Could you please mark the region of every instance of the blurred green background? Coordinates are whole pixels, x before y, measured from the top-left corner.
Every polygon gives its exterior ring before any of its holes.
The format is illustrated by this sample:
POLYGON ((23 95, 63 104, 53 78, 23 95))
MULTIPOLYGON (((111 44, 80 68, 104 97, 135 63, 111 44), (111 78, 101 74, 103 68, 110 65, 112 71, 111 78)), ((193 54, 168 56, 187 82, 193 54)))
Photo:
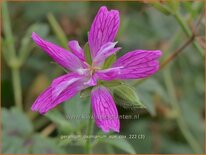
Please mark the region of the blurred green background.
POLYGON ((181 2, 174 0, 168 0, 154 3, 148 3, 147 1, 137 2, 14 2, 2 3, 2 8, 3 28, 1 32, 2 50, 2 54, 1 64, 2 68, 1 81, 2 125, 3 129, 1 147, 3 153, 83 153, 180 153, 204 153, 204 139, 205 135, 204 128, 204 118, 205 114, 204 97, 204 38, 205 32, 204 28, 205 22, 203 17, 204 2, 200 0, 192 2, 181 2), (116 9, 120 11, 121 25, 117 36, 118 46, 123 47, 118 56, 135 49, 141 49, 152 50, 159 49, 164 53, 160 61, 162 63, 189 39, 195 30, 196 36, 181 52, 178 56, 173 58, 158 72, 153 76, 143 81, 138 80, 126 81, 128 85, 133 86, 141 101, 148 108, 144 109, 132 109, 123 107, 117 103, 120 99, 116 98, 118 109, 120 115, 139 115, 139 119, 121 119, 121 126, 119 134, 114 133, 104 134, 94 125, 93 133, 89 134, 102 136, 102 138, 90 139, 82 137, 87 135, 88 120, 71 120, 67 119, 67 115, 72 115, 89 114, 90 102, 88 97, 80 98, 79 94, 71 100, 63 103, 47 114, 43 116, 30 110, 31 106, 35 99, 50 83, 55 78, 65 73, 59 66, 52 62, 52 59, 33 43, 31 39, 31 32, 34 31, 45 39, 66 47, 68 40, 78 40, 82 47, 87 41, 87 34, 94 17, 101 5, 106 5, 109 9, 116 9), (116 138, 108 138, 109 135, 116 135, 116 138), (126 138, 119 138, 118 135, 126 136, 126 138), (64 137, 73 135, 73 138, 64 137), (145 138, 140 138, 142 134, 145 138), (74 138, 79 136, 82 138, 74 138))

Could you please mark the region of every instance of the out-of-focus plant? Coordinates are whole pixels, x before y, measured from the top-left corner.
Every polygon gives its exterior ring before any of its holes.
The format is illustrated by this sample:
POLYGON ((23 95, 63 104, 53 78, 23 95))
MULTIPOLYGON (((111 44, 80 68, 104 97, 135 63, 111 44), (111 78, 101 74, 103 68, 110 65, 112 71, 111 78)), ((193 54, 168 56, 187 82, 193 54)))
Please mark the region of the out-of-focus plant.
POLYGON ((18 153, 21 154, 38 154, 38 153, 42 154, 49 153, 64 153, 63 149, 58 145, 57 140, 46 137, 43 136, 37 133, 34 133, 34 131, 32 123, 28 118, 28 116, 23 113, 22 112, 19 108, 11 108, 10 110, 6 110, 4 107, 2 110, 2 120, 3 132, 2 136, 3 144, 2 149, 3 153, 14 154, 18 153))
POLYGON ((170 99, 172 107, 172 109, 171 113, 173 112, 174 117, 177 122, 178 126, 179 126, 180 130, 191 147, 194 151, 196 153, 202 152, 202 147, 201 149, 200 145, 193 135, 190 131, 190 130, 187 125, 184 119, 181 115, 181 110, 178 104, 178 101, 176 97, 175 91, 174 84, 172 80, 172 75, 171 75, 169 67, 163 72, 164 74, 164 78, 168 91, 168 92, 170 99))
POLYGON ((46 36, 48 32, 48 26, 44 24, 34 24, 29 27, 26 31, 24 36, 20 42, 20 47, 18 50, 14 47, 16 46, 15 38, 12 33, 10 20, 6 1, 2 3, 3 27, 4 37, 2 38, 2 42, 3 50, 2 50, 4 58, 12 73, 12 77, 13 87, 15 98, 16 107, 9 109, 11 110, 2 109, 2 122, 3 132, 2 136, 3 144, 2 149, 3 153, 10 153, 8 154, 15 153, 30 153, 28 154, 35 153, 64 153, 63 149, 58 145, 56 140, 41 136, 44 134, 38 134, 34 132, 33 126, 28 117, 23 111, 24 111, 22 96, 21 79, 20 74, 20 70, 23 65, 28 57, 30 52, 34 47, 30 36, 33 31, 37 31, 39 33, 43 36, 46 36))
MULTIPOLYGON (((190 131, 187 124, 184 119, 181 115, 181 109, 179 105, 177 97, 176 97, 174 84, 172 78, 171 69, 171 65, 167 66, 167 69, 163 70, 163 75, 167 90, 168 96, 170 99, 171 109, 169 118, 170 117, 174 118, 175 121, 176 119, 177 124, 185 138, 193 150, 194 152, 199 153, 197 152, 202 152, 202 147, 201 149, 200 145, 194 136, 190 131)), ((162 64, 162 68, 163 67, 167 64, 167 62, 171 60, 192 42, 194 38, 194 33, 190 38, 185 44, 172 54, 172 55, 168 57, 169 54, 164 54, 166 55, 164 56, 169 58, 166 58, 165 63, 162 64)), ((167 50, 171 50, 171 48, 178 40, 179 33, 175 34, 171 40, 171 41, 170 45, 167 50)), ((198 24, 197 26, 199 26, 198 24)))
MULTIPOLYGON (((162 62, 160 69, 164 67, 178 55, 187 47, 192 43, 197 51, 202 55, 204 55, 204 51, 203 49, 196 40, 195 40, 198 34, 196 32, 200 23, 202 15, 201 14, 197 22, 194 26, 192 30, 191 31, 187 24, 180 12, 179 8, 180 2, 177 0, 168 0, 164 2, 163 3, 157 2, 153 2, 152 4, 155 8, 161 12, 166 15, 170 15, 174 16, 176 20, 179 24, 184 32, 189 38, 184 44, 170 55, 169 57, 167 52, 164 56, 165 59, 162 62)), ((187 124, 184 119, 181 115, 181 109, 179 106, 176 96, 175 91, 174 84, 172 80, 172 76, 170 72, 170 68, 168 66, 167 69, 162 72, 165 74, 163 74, 167 89, 168 89, 168 94, 171 102, 172 108, 171 112, 169 117, 174 117, 180 129, 180 130, 191 147, 195 153, 202 152, 202 147, 201 149, 200 145, 194 136, 190 131, 187 124)), ((195 4, 195 7, 189 11, 192 11, 190 16, 188 17, 192 19, 195 13, 197 16, 197 12, 201 12, 202 7, 203 3, 202 1, 199 2, 194 4, 190 3, 189 4, 186 2, 187 6, 193 7, 195 4)), ((177 34, 172 37, 170 45, 171 48, 177 39, 178 41, 179 31, 177 34)), ((138 81, 132 84, 137 85, 145 81, 147 79, 140 81, 138 81)), ((168 49, 171 50, 170 48, 168 49)))
MULTIPOLYGON (((185 33, 187 37, 191 37, 193 34, 192 30, 188 27, 187 22, 186 23, 185 19, 180 11, 179 7, 180 3, 180 1, 178 0, 166 0, 166 1, 161 3, 159 2, 153 2, 152 4, 155 8, 161 12, 166 15, 172 15, 176 20, 179 24, 182 29, 185 33)), ((202 1, 200 1, 194 4, 197 6, 195 6, 191 3, 185 2, 187 4, 192 6, 187 6, 190 7, 194 7, 194 8, 190 10, 192 15, 197 14, 197 12, 200 12, 203 8, 204 2, 202 1)), ((204 51, 202 47, 200 46, 196 40, 193 43, 194 46, 198 52, 200 52, 201 55, 204 55, 204 51)), ((193 16, 189 17, 191 18, 193 16)))
POLYGON ((5 59, 10 69, 11 69, 12 75, 13 88, 14 92, 16 106, 21 110, 23 110, 22 90, 21 85, 20 69, 26 60, 29 54, 33 47, 34 47, 32 42, 31 41, 30 36, 33 31, 37 31, 43 35, 44 36, 48 33, 48 29, 47 25, 41 24, 34 24, 29 27, 25 33, 24 37, 21 40, 20 48, 16 50, 16 44, 15 39, 12 32, 11 26, 10 19, 6 2, 3 2, 2 5, 3 24, 3 28, 4 36, 2 39, 2 44, 3 48, 2 52, 5 59))

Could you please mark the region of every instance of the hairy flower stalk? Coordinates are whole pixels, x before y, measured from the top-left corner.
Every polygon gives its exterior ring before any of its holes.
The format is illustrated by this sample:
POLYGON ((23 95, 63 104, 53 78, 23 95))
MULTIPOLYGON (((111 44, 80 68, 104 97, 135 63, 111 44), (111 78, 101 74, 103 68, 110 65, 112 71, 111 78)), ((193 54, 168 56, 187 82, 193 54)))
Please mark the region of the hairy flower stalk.
POLYGON ((84 51, 76 40, 69 41, 68 46, 71 51, 66 50, 50 42, 44 40, 33 31, 32 38, 37 45, 41 48, 60 65, 70 71, 70 72, 53 80, 51 84, 35 101, 32 106, 32 111, 39 111, 39 113, 44 114, 61 103, 71 98, 81 91, 89 87, 93 87, 91 93, 91 100, 93 115, 96 125, 101 128, 105 132, 112 130, 119 133, 120 127, 120 122, 118 116, 118 112, 115 103, 109 90, 104 85, 98 85, 98 80, 106 80, 104 81, 134 79, 145 78, 155 73, 159 68, 159 63, 157 59, 161 56, 161 51, 157 50, 152 51, 142 50, 136 50, 129 52, 117 59, 117 61, 112 64, 111 68, 103 69, 104 61, 110 56, 114 54, 122 48, 118 47, 114 47, 118 44, 114 40, 118 30, 120 22, 119 16, 119 12, 115 10, 108 11, 104 5, 99 10, 93 22, 88 35, 88 40, 92 61, 91 66, 86 60, 84 51))

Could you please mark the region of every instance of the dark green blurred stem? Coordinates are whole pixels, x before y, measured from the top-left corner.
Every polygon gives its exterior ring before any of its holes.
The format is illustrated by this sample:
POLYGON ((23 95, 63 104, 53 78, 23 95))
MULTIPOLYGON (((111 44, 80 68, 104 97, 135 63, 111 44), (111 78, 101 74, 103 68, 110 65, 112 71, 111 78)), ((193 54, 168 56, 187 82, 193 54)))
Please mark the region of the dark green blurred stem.
POLYGON ((45 127, 45 125, 49 124, 50 120, 48 120, 48 119, 44 117, 39 117, 41 118, 34 119, 36 120, 32 122, 35 122, 33 123, 35 131, 37 131, 45 127))
POLYGON ((21 85, 19 69, 21 65, 21 64, 18 60, 16 54, 14 39, 11 28, 10 19, 7 4, 8 3, 4 2, 3 1, 2 6, 3 27, 6 43, 8 50, 7 49, 8 54, 7 61, 8 59, 8 64, 11 70, 12 74, 12 78, 14 94, 15 102, 16 106, 21 110, 23 109, 22 104, 22 98, 21 85))
POLYGON ((22 94, 20 75, 19 68, 13 68, 15 67, 11 68, 12 72, 12 77, 13 87, 14 93, 15 103, 17 107, 21 110, 23 110, 22 101, 22 94))
POLYGON ((43 135, 45 137, 49 136, 56 128, 56 125, 52 123, 49 125, 41 131, 41 135, 43 135))
MULTIPOLYGON (((187 36, 190 37, 192 36, 192 32, 191 31, 185 23, 185 22, 182 17, 179 13, 175 13, 177 14, 174 14, 174 16, 177 21, 187 36)), ((203 47, 202 49, 196 41, 194 41, 193 44, 197 51, 201 53, 203 56, 204 52, 203 47)))
POLYGON ((67 39, 64 33, 64 32, 61 27, 58 23, 58 22, 55 18, 53 14, 49 13, 47 16, 48 22, 49 20, 49 23, 51 26, 54 32, 57 37, 57 38, 61 44, 65 49, 68 49, 67 43, 67 39))
POLYGON ((92 147, 90 135, 94 134, 93 133, 93 127, 94 123, 92 117, 91 119, 92 113, 92 108, 90 107, 89 117, 90 117, 88 122, 87 135, 85 136, 88 136, 86 142, 85 147, 85 151, 87 154, 91 154, 92 152, 92 147))
POLYGON ((193 149, 194 153, 203 153, 203 151, 198 142, 192 134, 185 121, 184 120, 183 116, 181 116, 181 110, 178 103, 175 91, 174 84, 172 78, 172 77, 169 66, 163 73, 165 82, 168 92, 171 103, 172 108, 177 115, 176 116, 176 121, 179 128, 186 140, 191 147, 193 149))
POLYGON ((8 51, 10 58, 17 56, 15 55, 16 53, 14 45, 14 36, 13 38, 11 27, 9 14, 7 4, 8 3, 4 2, 2 4, 2 12, 3 24, 3 28, 6 42, 7 48, 8 46, 8 51))

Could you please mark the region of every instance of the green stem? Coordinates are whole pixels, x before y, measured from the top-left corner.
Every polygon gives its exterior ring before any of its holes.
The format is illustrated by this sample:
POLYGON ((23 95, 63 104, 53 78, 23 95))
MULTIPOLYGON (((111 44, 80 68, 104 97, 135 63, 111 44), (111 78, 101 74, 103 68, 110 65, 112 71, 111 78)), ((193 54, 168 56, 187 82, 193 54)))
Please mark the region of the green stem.
POLYGON ((10 19, 8 11, 7 3, 5 2, 3 2, 2 5, 2 12, 3 22, 3 26, 4 30, 3 28, 5 35, 6 45, 7 45, 10 58, 12 57, 13 59, 16 55, 14 54, 16 54, 15 51, 16 53, 14 45, 14 38, 12 34, 10 19))
POLYGON ((50 135, 56 128, 56 125, 52 123, 49 125, 41 131, 41 135, 45 136, 46 137, 50 135))
MULTIPOLYGON (((175 13, 177 14, 174 14, 174 16, 177 21, 187 36, 190 37, 192 36, 192 33, 188 27, 185 23, 185 22, 182 17, 179 13, 175 13)), ((202 49, 196 41, 195 42, 194 40, 193 45, 203 56, 204 52, 203 49, 202 49)))
POLYGON ((12 78, 14 94, 15 102, 16 106, 21 110, 23 110, 22 102, 22 98, 21 85, 19 69, 21 65, 17 58, 16 54, 14 38, 12 33, 10 20, 7 3, 4 1, 2 4, 3 25, 5 37, 6 44, 6 48, 9 48, 7 49, 2 49, 7 51, 5 52, 8 52, 7 58, 9 67, 11 68, 12 74, 12 78))
POLYGON ((188 37, 189 36, 192 34, 190 30, 187 26, 179 13, 175 13, 177 14, 174 14, 174 16, 179 24, 180 24, 181 27, 188 37))
POLYGON ((91 138, 89 137, 93 132, 93 125, 94 123, 92 117, 91 119, 92 113, 92 109, 90 106, 90 111, 89 115, 90 117, 88 122, 87 135, 88 136, 85 146, 85 150, 87 154, 91 154, 92 153, 92 149, 91 138))
POLYGON ((61 44, 65 49, 68 49, 67 44, 67 39, 64 32, 63 31, 61 27, 58 23, 53 14, 49 13, 47 16, 47 18, 55 34, 56 34, 57 38, 61 44))
POLYGON ((164 78, 169 95, 171 101, 171 105, 173 109, 176 113, 177 114, 176 119, 177 124, 180 130, 188 143, 191 147, 195 153, 202 153, 202 148, 201 148, 199 143, 198 142, 192 134, 186 123, 181 115, 181 110, 180 108, 176 97, 174 85, 171 77, 172 77, 169 66, 168 69, 163 72, 164 74, 164 78))
POLYGON ((19 68, 11 68, 12 72, 12 77, 13 87, 14 93, 15 103, 17 107, 21 110, 23 110, 22 101, 21 81, 20 78, 19 68))

